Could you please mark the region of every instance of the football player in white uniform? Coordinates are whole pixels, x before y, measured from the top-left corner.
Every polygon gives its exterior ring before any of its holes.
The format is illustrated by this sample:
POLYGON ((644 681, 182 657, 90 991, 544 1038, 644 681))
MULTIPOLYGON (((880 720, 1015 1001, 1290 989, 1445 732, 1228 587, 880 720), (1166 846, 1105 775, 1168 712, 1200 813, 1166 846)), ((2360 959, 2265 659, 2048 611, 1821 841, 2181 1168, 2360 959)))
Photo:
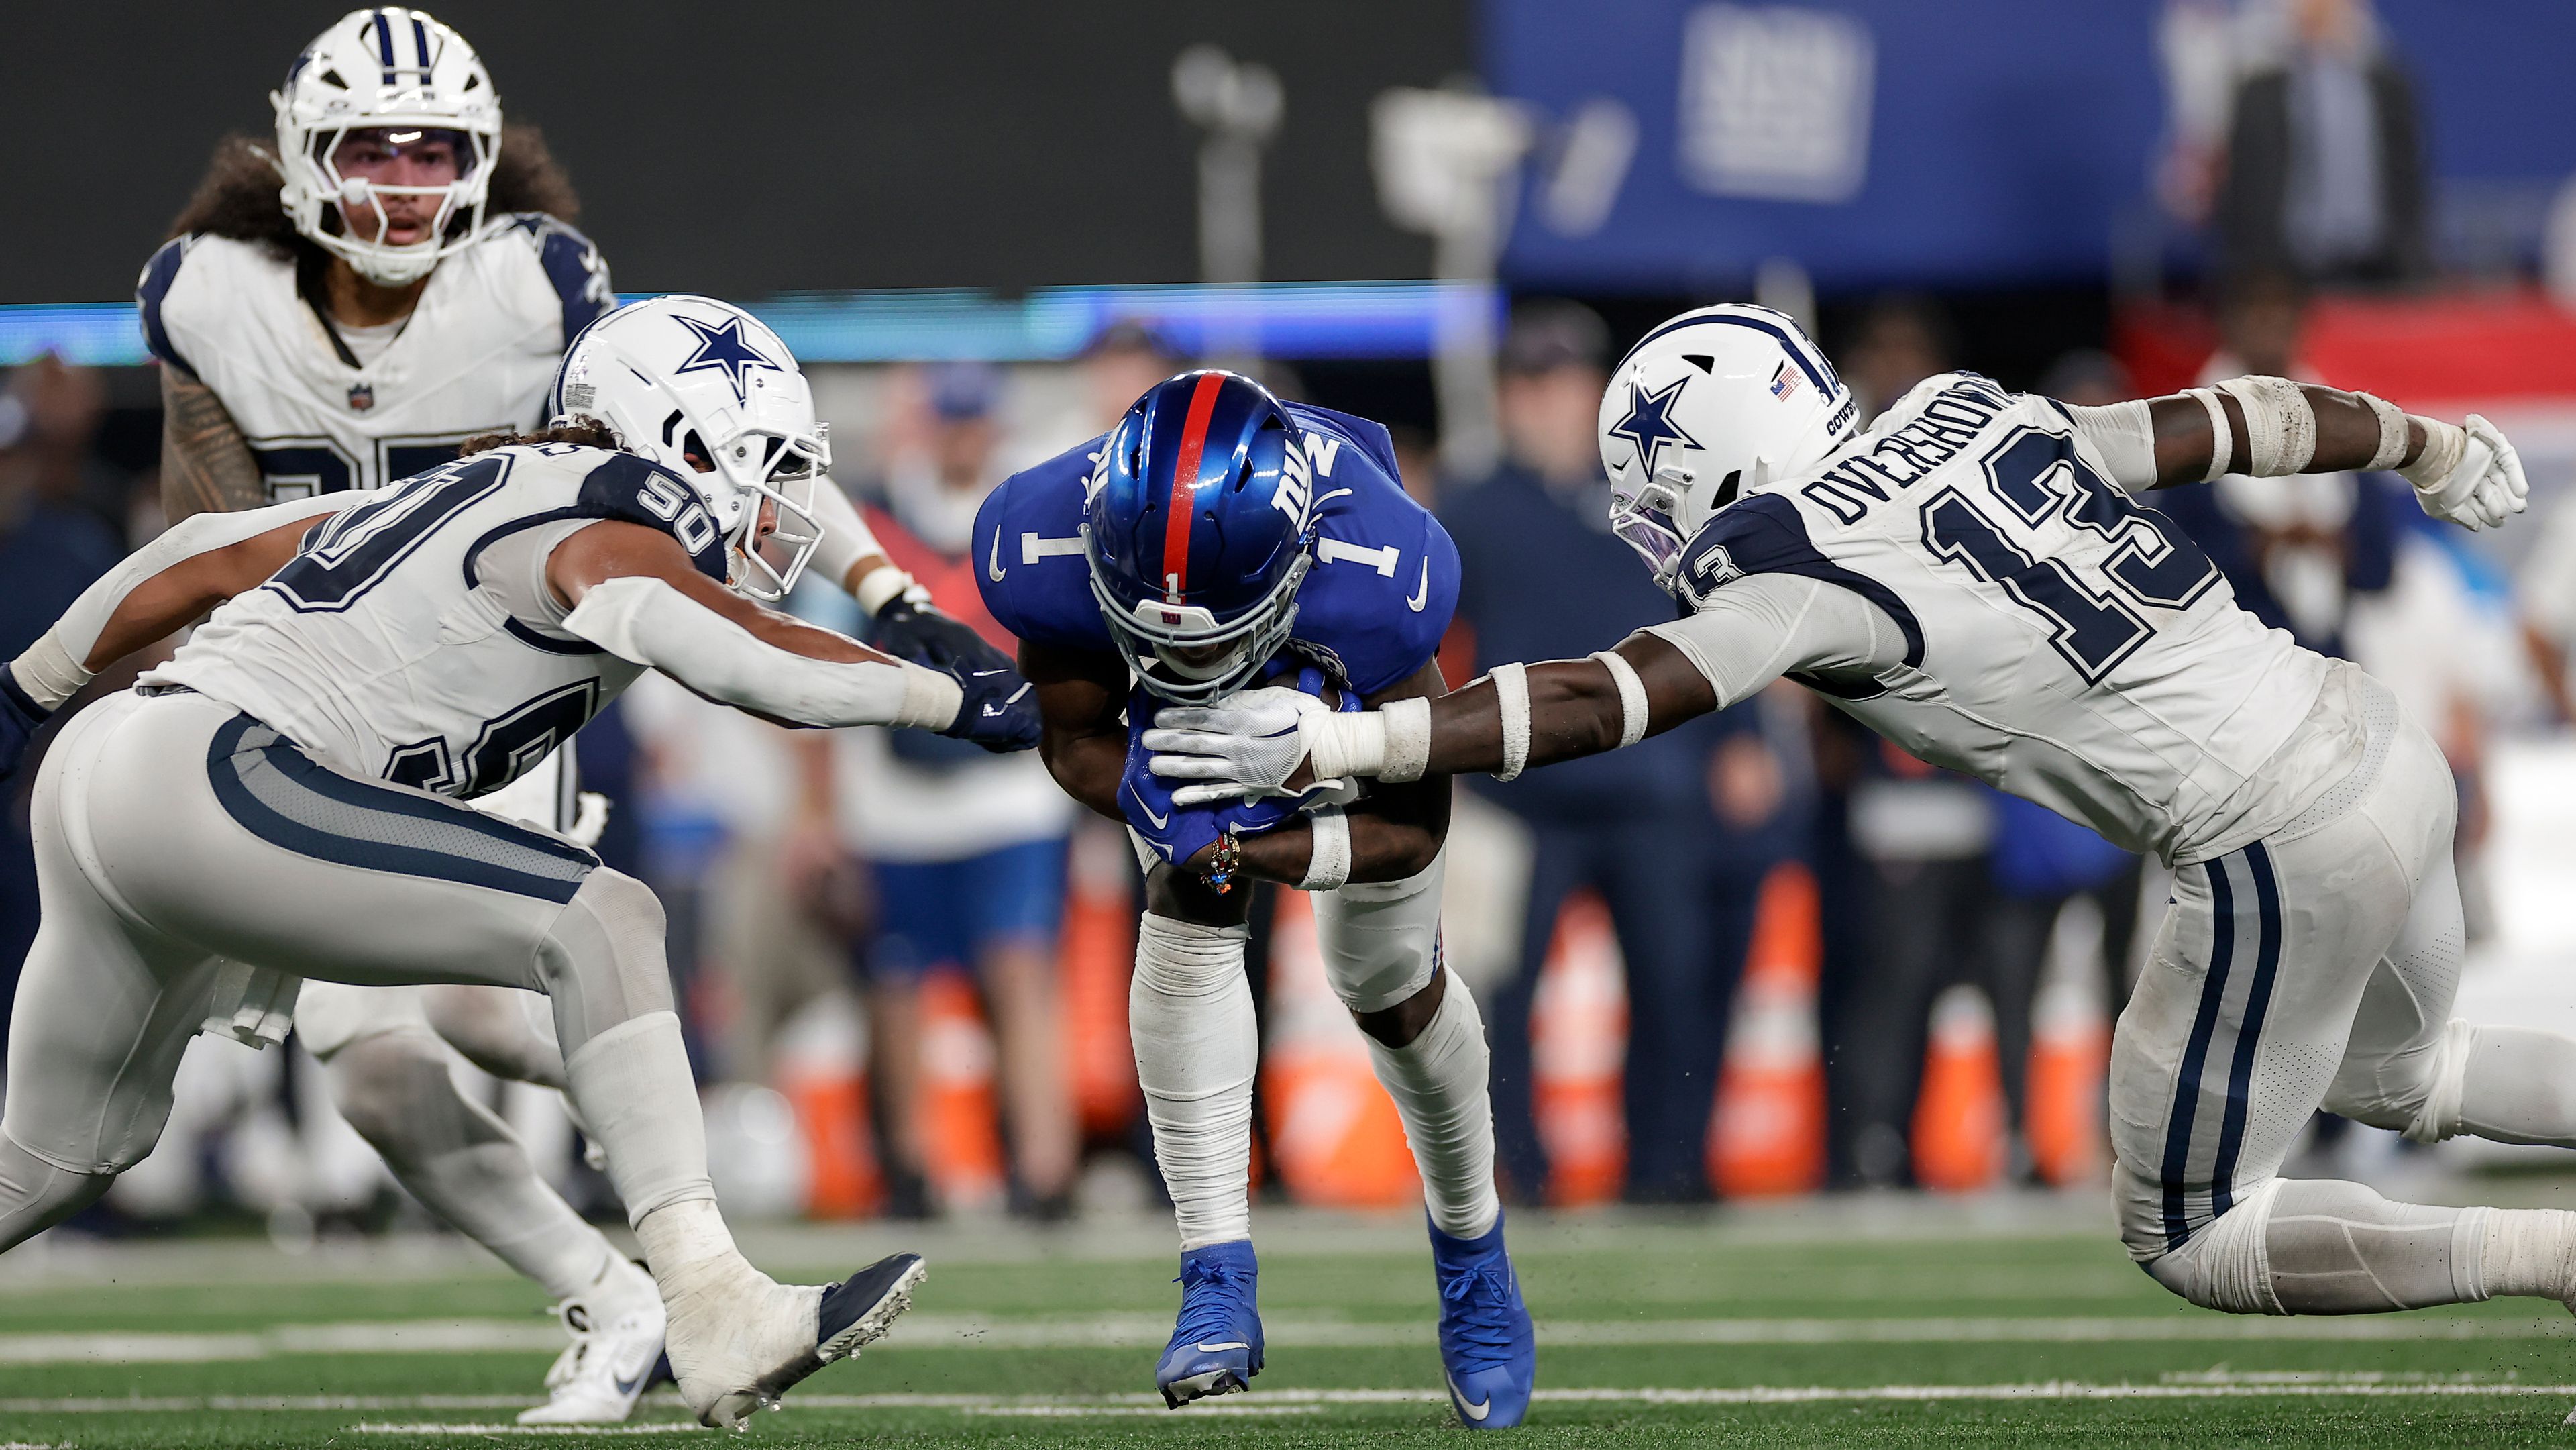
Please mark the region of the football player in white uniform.
POLYGON ((2576 1147, 2576 1039, 2450 1017, 2463 937, 2452 859, 2455 790, 2438 748, 2377 681, 2258 625, 2194 546, 2131 494, 2218 477, 2395 468, 2434 517, 2491 528, 2524 506, 2517 455, 2483 418, 2453 427, 2363 395, 2261 377, 2101 408, 2069 407, 1958 373, 1928 379, 1863 431, 1841 382, 1789 319, 1759 308, 1721 305, 1656 328, 1620 365, 1599 415, 1615 525, 1691 612, 1583 660, 1507 666, 1452 696, 1334 716, 1273 690, 1202 709, 1165 709, 1145 740, 1158 773, 1199 782, 1175 799, 1201 799, 1356 773, 1390 779, 1521 768, 1615 748, 1794 677, 1909 751, 2043 804, 2176 868, 2175 900, 2115 1039, 2110 1101, 2119 1227, 2134 1259, 2191 1303, 2239 1313, 2355 1313, 2521 1295, 2576 1301, 2576 1212, 2402 1205, 2358 1183, 2277 1177, 2292 1140, 2318 1107, 2431 1142, 2459 1134, 2576 1147))
POLYGON ((746 313, 708 298, 668 297, 622 309, 589 328, 562 364, 557 425, 535 438, 487 440, 461 459, 397 484, 190 518, 108 574, 0 677, 0 773, 11 769, 31 730, 109 662, 216 606, 170 663, 67 724, 39 771, 33 821, 45 913, 20 983, 0 1115, 0 1249, 62 1220, 150 1150, 170 1109, 173 1072, 189 1037, 206 1026, 280 1036, 300 977, 388 986, 460 982, 547 992, 573 1099, 601 1144, 668 1314, 668 1354, 683 1397, 706 1424, 733 1424, 807 1374, 884 1333, 922 1275, 918 1256, 898 1253, 831 1289, 779 1286, 742 1260, 716 1210, 652 892, 571 842, 463 804, 507 785, 650 667, 709 697, 793 726, 888 724, 939 730, 1001 749, 1034 745, 1038 720, 1026 685, 1005 669, 948 673, 888 657, 759 605, 784 594, 820 542, 810 507, 829 457, 805 381, 779 340, 746 313))
MULTIPOLYGON (((275 95, 274 151, 234 136, 137 284, 142 330, 161 367, 165 407, 164 500, 169 519, 388 484, 452 460, 465 439, 536 425, 565 347, 615 302, 599 251, 568 223, 574 195, 533 128, 505 126, 497 90, 473 49, 453 30, 420 11, 388 7, 353 11, 314 40, 275 95)), ((530 1424, 620 1421, 631 1412, 661 1352, 663 1312, 650 1280, 559 1198, 500 1119, 456 1091, 441 1036, 479 1066, 505 1077, 562 1088, 563 1066, 538 1002, 522 993, 482 987, 383 988, 313 981, 297 999, 297 1041, 323 1063, 338 1106, 414 1197, 548 1290, 571 1341, 547 1378, 550 1400, 521 1417, 530 1424)), ((826 484, 816 492, 828 529, 818 563, 877 612, 890 607, 926 625, 936 620, 892 568, 840 493, 826 484)), ((578 816, 568 743, 477 804, 499 814, 595 841, 604 801, 578 816)))

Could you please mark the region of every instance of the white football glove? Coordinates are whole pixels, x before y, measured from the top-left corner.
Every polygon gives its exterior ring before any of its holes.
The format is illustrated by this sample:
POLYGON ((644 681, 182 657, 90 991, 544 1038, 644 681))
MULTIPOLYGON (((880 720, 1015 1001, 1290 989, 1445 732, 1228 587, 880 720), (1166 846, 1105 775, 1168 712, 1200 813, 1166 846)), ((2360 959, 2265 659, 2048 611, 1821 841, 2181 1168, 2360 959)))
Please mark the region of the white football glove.
POLYGON ((598 792, 582 791, 576 796, 576 819, 565 834, 577 844, 587 849, 595 850, 606 828, 612 804, 607 796, 598 792))
POLYGON ((2471 414, 2464 429, 2426 419, 2427 445, 2414 465, 2398 470, 2412 485, 2427 515, 2453 522, 2473 530, 2496 527, 2527 508, 2528 484, 2516 450, 2487 419, 2471 414))
POLYGON ((1334 712, 1316 696, 1288 687, 1266 687, 1230 695, 1209 706, 1176 706, 1160 709, 1141 743, 1152 753, 1148 767, 1159 777, 1208 783, 1183 786, 1173 792, 1174 803, 1188 807, 1230 799, 1290 794, 1284 783, 1308 757, 1311 721, 1327 720, 1334 712))

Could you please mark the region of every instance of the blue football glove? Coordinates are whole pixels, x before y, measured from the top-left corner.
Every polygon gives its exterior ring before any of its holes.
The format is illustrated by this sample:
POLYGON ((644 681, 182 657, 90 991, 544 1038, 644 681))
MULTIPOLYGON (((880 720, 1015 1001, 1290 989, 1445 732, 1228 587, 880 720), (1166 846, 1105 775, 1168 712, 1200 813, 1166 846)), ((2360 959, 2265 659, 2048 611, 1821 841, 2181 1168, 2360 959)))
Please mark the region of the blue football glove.
POLYGON ((973 670, 1013 667, 1012 658, 986 641, 971 627, 937 609, 918 589, 895 595, 871 618, 863 632, 863 642, 887 654, 957 676, 973 670))
POLYGON ((35 703, 17 682, 6 663, 0 663, 0 783, 15 776, 33 734, 54 712, 35 703))
POLYGON ((1151 701, 1135 701, 1130 707, 1131 735, 1117 800, 1129 824, 1166 862, 1182 867, 1232 829, 1237 836, 1254 836, 1298 815, 1300 802, 1294 797, 1275 796, 1253 801, 1229 800, 1195 806, 1178 806, 1172 799, 1173 783, 1153 774, 1148 765, 1151 753, 1142 744, 1144 729, 1150 723, 1151 701))
POLYGON ((990 752, 1004 753, 1035 748, 1041 737, 1041 718, 1034 688, 1006 662, 992 667, 967 667, 948 671, 960 684, 963 697, 955 719, 937 734, 978 744, 990 752))

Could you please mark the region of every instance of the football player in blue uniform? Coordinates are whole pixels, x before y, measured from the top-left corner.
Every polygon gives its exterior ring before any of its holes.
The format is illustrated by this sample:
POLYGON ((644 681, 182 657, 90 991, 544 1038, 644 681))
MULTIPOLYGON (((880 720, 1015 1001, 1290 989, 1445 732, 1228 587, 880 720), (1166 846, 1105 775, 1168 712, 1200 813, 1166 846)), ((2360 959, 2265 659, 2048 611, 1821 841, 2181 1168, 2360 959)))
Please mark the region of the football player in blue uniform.
POLYGON ((987 606, 1021 641, 1021 670, 1038 689, 1046 764, 1069 795, 1129 826, 1149 875, 1130 1001, 1132 1036, 1159 1163, 1181 1228, 1183 1307, 1155 1378, 1169 1405, 1241 1390, 1264 1363, 1248 1199, 1249 1130, 1259 1045, 1245 959, 1248 874, 1313 892, 1317 933, 1332 984, 1367 1036, 1377 1076, 1397 1105, 1423 1181, 1442 1305, 1440 1343, 1455 1409, 1474 1428, 1518 1424, 1535 1371, 1532 1330, 1505 1247, 1493 1178, 1486 1040, 1473 997, 1442 963, 1438 916, 1450 793, 1444 782, 1360 791, 1352 781, 1200 807, 1177 807, 1137 741, 1160 702, 1202 702, 1255 686, 1344 710, 1444 693, 1434 656, 1455 604, 1458 558, 1441 526, 1403 493, 1385 428, 1327 409, 1282 403, 1251 379, 1214 370, 1181 374, 1146 391, 1108 434, 1008 479, 981 507, 974 539, 987 606), (1181 868, 1207 851, 1214 865, 1181 868))

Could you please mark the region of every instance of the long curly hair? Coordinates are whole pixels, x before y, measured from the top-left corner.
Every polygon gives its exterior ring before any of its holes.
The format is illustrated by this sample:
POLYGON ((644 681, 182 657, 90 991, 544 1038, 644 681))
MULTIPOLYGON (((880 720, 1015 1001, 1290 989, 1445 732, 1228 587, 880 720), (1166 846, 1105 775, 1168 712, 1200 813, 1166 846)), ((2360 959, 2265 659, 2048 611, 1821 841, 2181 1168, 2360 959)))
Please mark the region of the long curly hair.
MULTIPOLYGON (((282 257, 307 263, 326 260, 320 248, 297 233, 280 200, 280 176, 273 154, 274 140, 234 132, 218 142, 204 178, 170 227, 170 237, 202 233, 267 244, 282 257)), ((487 195, 486 215, 509 212, 543 212, 565 222, 577 222, 580 205, 575 190, 535 125, 506 125, 487 195)), ((461 215, 450 222, 451 236, 462 230, 468 219, 461 215)))
POLYGON ((603 424, 590 420, 553 425, 530 432, 504 431, 481 435, 470 439, 460 446, 459 457, 471 456, 505 446, 567 443, 612 450, 620 448, 618 436, 603 424))

